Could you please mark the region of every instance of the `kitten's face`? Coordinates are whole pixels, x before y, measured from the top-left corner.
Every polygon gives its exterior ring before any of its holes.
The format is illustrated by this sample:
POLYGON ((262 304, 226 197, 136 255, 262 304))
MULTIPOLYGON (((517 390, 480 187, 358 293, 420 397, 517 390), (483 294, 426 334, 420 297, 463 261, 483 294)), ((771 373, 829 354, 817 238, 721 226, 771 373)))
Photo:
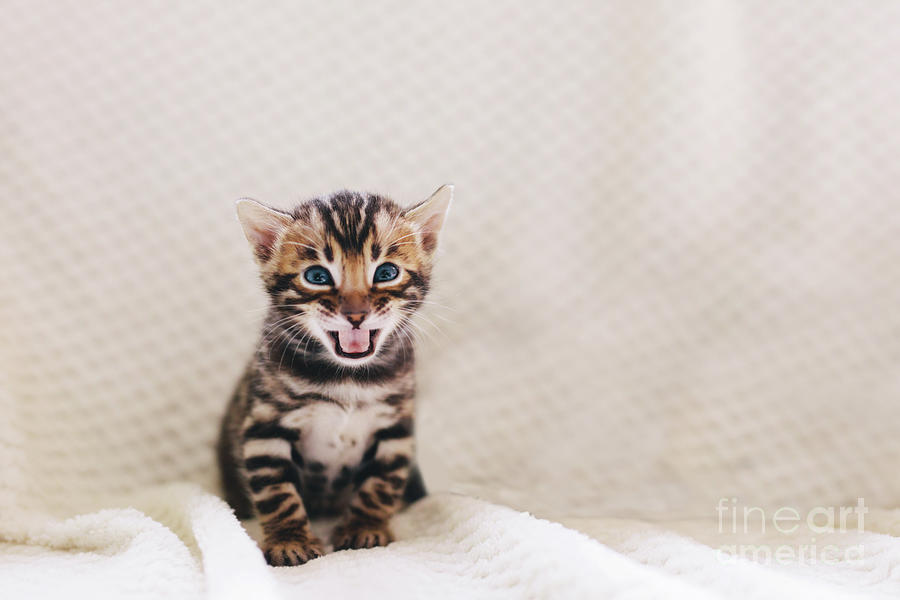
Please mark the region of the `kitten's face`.
POLYGON ((410 335, 406 323, 427 294, 433 257, 438 235, 452 196, 452 186, 444 186, 423 203, 405 210, 388 199, 378 196, 345 192, 303 203, 290 214, 268 208, 249 199, 238 203, 238 214, 245 232, 254 249, 272 304, 285 324, 289 324, 281 342, 308 349, 311 338, 319 341, 333 361, 346 366, 362 365, 375 359, 392 334, 402 337, 410 335))

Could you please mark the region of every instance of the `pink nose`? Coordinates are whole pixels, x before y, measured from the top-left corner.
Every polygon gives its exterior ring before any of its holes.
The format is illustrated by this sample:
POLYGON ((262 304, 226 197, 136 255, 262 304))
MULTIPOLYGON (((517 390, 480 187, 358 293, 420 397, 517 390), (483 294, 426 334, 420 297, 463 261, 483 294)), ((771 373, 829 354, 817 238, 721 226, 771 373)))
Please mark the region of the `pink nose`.
POLYGON ((361 324, 366 317, 368 313, 366 312, 345 312, 344 315, 354 328, 359 328, 361 324))

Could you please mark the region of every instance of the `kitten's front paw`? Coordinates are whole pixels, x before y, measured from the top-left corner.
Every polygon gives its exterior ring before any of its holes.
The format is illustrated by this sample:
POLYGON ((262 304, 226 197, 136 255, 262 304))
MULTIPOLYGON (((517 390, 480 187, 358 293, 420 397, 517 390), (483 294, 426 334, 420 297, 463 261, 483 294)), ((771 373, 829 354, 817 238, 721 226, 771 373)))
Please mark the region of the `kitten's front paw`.
POLYGON ((293 566, 302 564, 324 555, 324 549, 322 543, 316 538, 312 538, 304 542, 300 541, 286 541, 264 542, 263 551, 267 563, 273 566, 293 566))
POLYGON ((386 523, 355 523, 351 522, 337 527, 334 532, 332 539, 335 550, 371 548, 378 546, 384 546, 394 540, 392 532, 386 523))

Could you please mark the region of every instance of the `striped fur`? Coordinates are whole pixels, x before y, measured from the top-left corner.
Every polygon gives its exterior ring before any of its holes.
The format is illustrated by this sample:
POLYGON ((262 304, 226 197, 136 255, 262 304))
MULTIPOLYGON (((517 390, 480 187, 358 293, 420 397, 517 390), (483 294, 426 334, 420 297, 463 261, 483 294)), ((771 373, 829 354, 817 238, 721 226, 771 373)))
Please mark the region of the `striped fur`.
POLYGON ((373 547, 391 542, 389 519, 398 509, 426 494, 414 460, 414 357, 409 319, 427 296, 437 238, 452 196, 452 187, 444 186, 424 202, 405 210, 383 196, 346 192, 305 202, 290 212, 276 211, 248 199, 238 202, 239 218, 256 257, 270 301, 260 341, 227 409, 217 449, 226 497, 240 518, 259 516, 264 534, 263 551, 271 565, 297 565, 323 554, 323 544, 310 532, 309 519, 318 515, 343 515, 332 540, 336 549, 373 547), (395 265, 400 273, 395 280, 375 281, 375 270, 386 262, 395 265), (312 267, 326 267, 332 284, 311 283, 304 274, 312 267))

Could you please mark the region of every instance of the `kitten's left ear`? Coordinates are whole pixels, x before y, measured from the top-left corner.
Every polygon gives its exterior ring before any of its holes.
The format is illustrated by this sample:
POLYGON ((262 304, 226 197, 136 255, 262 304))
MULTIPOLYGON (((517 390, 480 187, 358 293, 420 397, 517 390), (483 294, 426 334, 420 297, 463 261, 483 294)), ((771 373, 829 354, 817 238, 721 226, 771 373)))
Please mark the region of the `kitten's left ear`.
POLYGON ((404 211, 404 216, 409 220, 419 225, 425 250, 430 253, 436 249, 438 244, 438 236, 441 230, 452 200, 454 187, 452 184, 446 184, 438 189, 426 200, 404 211))

